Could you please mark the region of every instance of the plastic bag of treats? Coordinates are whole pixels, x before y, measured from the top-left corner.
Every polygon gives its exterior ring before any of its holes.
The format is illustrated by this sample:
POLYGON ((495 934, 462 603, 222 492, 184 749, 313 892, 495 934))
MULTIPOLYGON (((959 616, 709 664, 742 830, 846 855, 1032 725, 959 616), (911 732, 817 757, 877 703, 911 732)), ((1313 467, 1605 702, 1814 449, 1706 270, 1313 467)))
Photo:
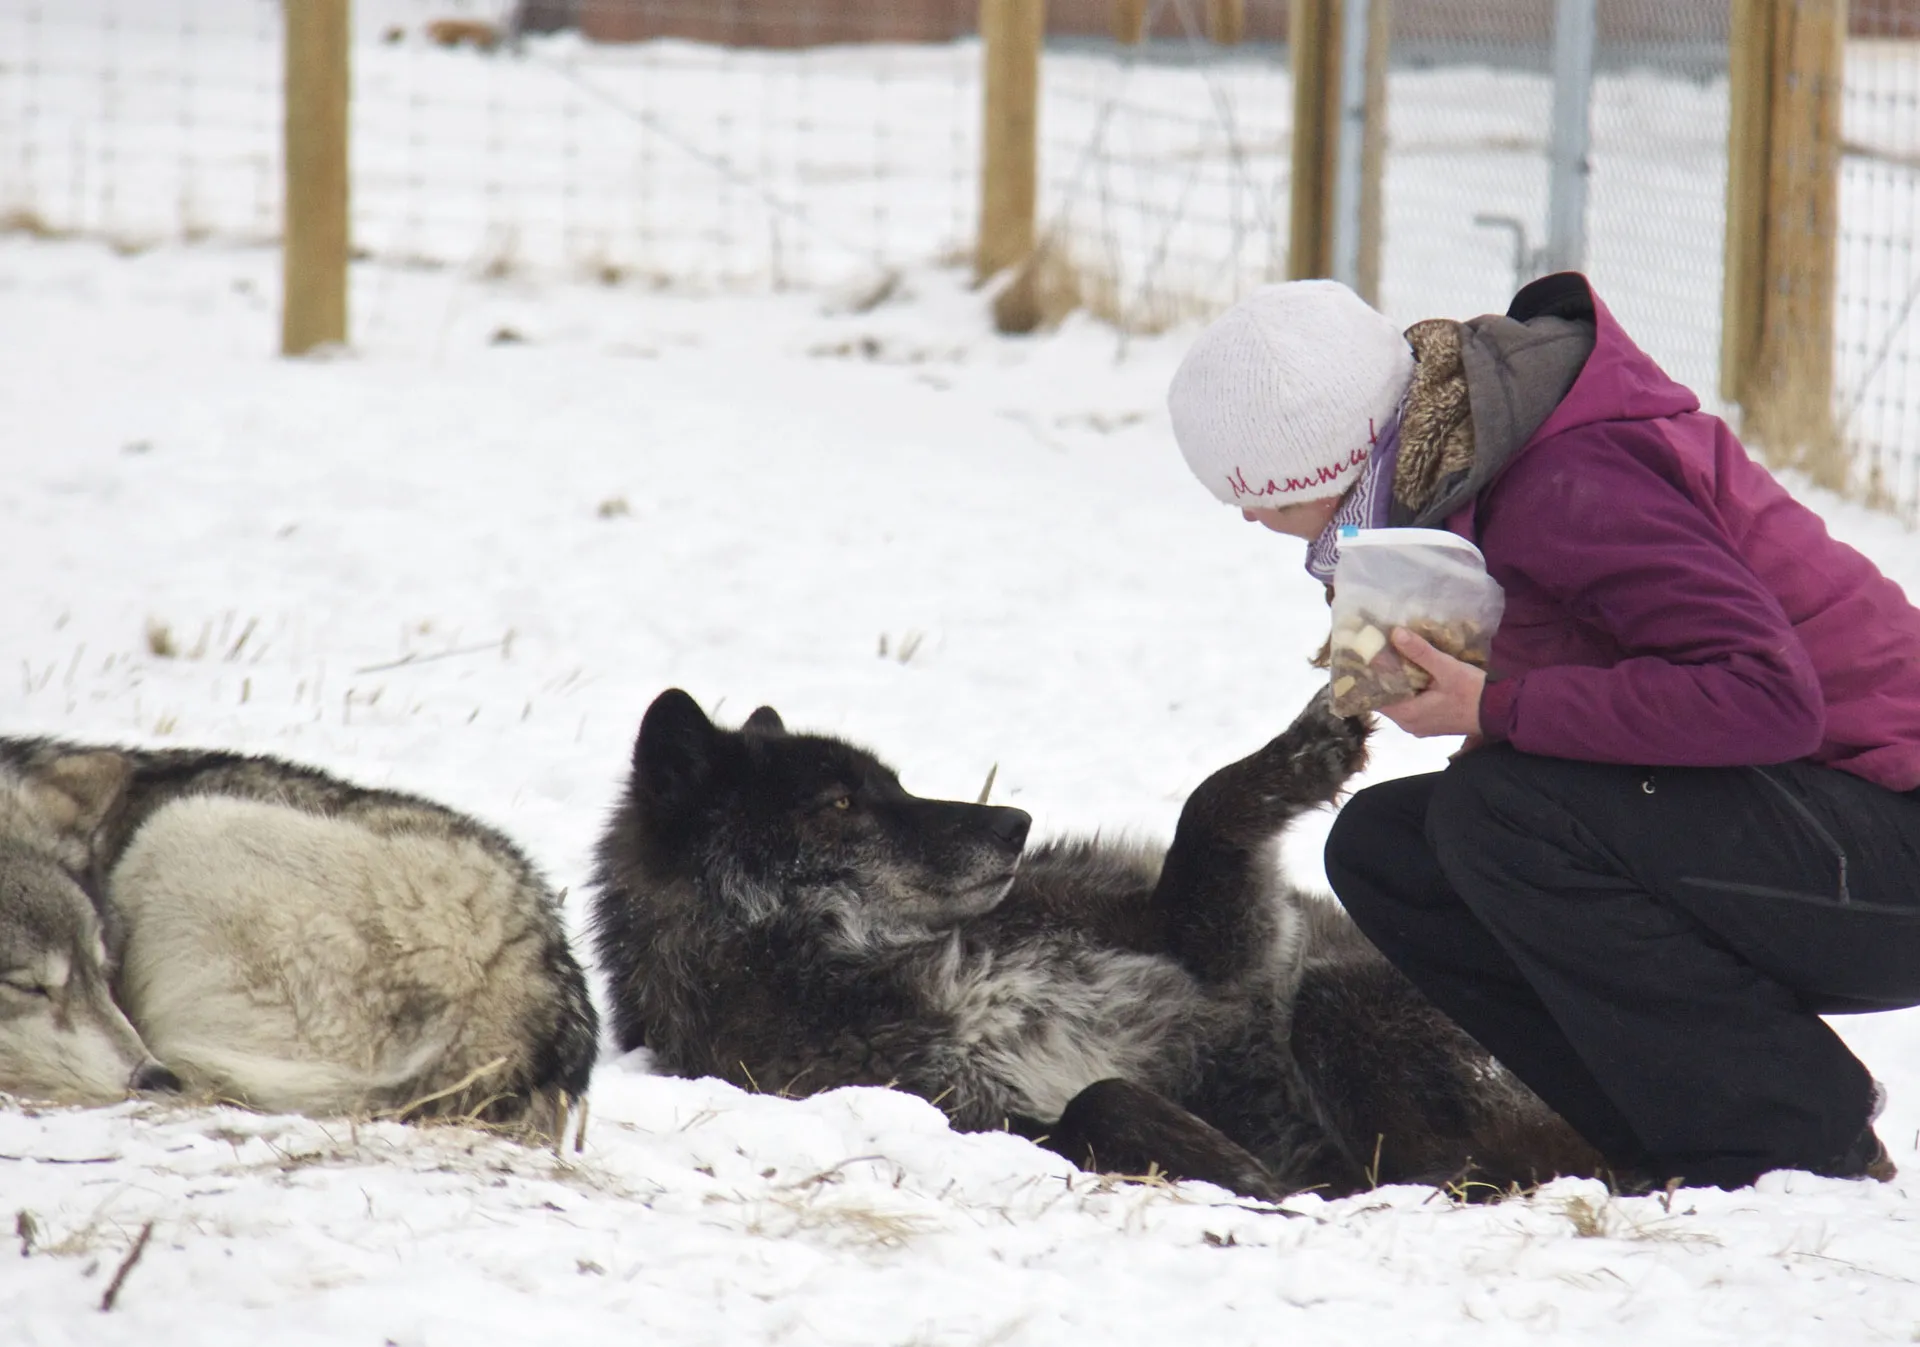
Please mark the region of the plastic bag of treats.
POLYGON ((1342 528, 1335 574, 1330 649, 1331 708, 1339 715, 1359 715, 1409 698, 1424 690, 1432 679, 1423 669, 1403 659, 1390 640, 1393 628, 1406 626, 1445 653, 1484 669, 1488 666, 1492 641, 1504 608, 1504 592, 1486 573, 1483 556, 1472 543, 1443 530, 1410 528, 1357 529, 1342 528))

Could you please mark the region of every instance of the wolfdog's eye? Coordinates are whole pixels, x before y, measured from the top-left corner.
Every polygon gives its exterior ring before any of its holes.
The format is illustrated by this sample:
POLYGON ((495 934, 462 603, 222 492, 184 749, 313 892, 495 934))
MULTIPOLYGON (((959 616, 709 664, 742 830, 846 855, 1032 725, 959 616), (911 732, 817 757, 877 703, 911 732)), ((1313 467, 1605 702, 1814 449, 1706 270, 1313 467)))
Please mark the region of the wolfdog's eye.
POLYGON ((49 988, 22 975, 18 977, 0 977, 0 987, 23 996, 50 997, 51 993, 49 988))
POLYGON ((831 804, 834 809, 840 811, 850 811, 854 805, 851 795, 842 795, 835 798, 831 804))

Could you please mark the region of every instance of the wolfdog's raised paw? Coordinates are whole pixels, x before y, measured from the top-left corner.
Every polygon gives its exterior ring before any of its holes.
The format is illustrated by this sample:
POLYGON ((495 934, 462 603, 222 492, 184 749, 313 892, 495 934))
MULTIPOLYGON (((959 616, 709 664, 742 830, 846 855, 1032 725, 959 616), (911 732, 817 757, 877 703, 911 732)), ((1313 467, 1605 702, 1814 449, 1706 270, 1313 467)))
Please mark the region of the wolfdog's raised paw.
POLYGON ((1365 765, 1371 726, 1369 718, 1339 716, 1332 711, 1330 694, 1323 688, 1309 702, 1288 728, 1255 755, 1257 760, 1271 759, 1282 775, 1272 783, 1283 800, 1298 804, 1315 804, 1333 801, 1347 781, 1365 765))
POLYGON ((1181 831, 1192 836, 1209 835, 1251 847, 1265 841, 1300 813, 1336 799, 1347 781, 1366 763, 1367 720, 1333 715, 1325 691, 1317 695, 1286 730, 1253 754, 1214 773, 1191 796, 1182 812, 1181 831))

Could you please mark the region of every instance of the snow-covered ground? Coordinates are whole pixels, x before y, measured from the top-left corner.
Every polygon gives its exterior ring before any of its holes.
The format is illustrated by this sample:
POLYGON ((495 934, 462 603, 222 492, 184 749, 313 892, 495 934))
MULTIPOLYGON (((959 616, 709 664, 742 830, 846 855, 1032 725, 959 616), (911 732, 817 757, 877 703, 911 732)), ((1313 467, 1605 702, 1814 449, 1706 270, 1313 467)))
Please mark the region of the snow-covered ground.
MULTIPOLYGON (((996 339, 960 275, 920 269, 865 313, 845 294, 709 297, 364 266, 355 271, 356 350, 335 360, 275 360, 277 255, 211 246, 118 257, 103 246, 0 239, 0 731, 275 752, 445 799, 508 830, 564 885, 578 886, 646 702, 679 684, 729 722, 770 701, 790 722, 868 742, 921 794, 972 797, 997 763, 996 799, 1032 810, 1040 833, 1101 829, 1167 837, 1186 791, 1282 726, 1322 677, 1306 665, 1326 617, 1294 544, 1242 524, 1190 480, 1172 447, 1161 397, 1187 333, 1126 343, 1089 321, 1025 342, 996 339)), ((1409 1187, 1331 1203, 1303 1196, 1278 1214, 1195 1184, 1171 1189, 1094 1180, 1015 1138, 952 1135, 934 1109, 903 1095, 853 1090, 796 1102, 648 1075, 634 1058, 601 1065, 586 1152, 559 1158, 452 1128, 401 1129, 155 1106, 44 1112, 0 1103, 0 1218, 17 1211, 21 1251, 0 1248, 0 1341, 37 1344, 620 1342, 901 1344, 1218 1343, 1869 1343, 1913 1340, 1920 1317, 1920 1013, 1840 1022, 1893 1095, 1881 1132, 1912 1180, 1885 1187, 1779 1174, 1744 1192, 1613 1201, 1597 1183, 1561 1181, 1527 1200, 1471 1209, 1409 1187), (105 1314, 100 1301, 147 1223, 151 1238, 105 1314)), ((1920 594, 1920 544, 1886 518, 1817 498, 1833 527, 1920 594)), ((1385 729, 1369 779, 1436 767, 1447 750, 1385 729)), ((1293 839, 1287 862, 1313 881, 1323 816, 1293 839)))

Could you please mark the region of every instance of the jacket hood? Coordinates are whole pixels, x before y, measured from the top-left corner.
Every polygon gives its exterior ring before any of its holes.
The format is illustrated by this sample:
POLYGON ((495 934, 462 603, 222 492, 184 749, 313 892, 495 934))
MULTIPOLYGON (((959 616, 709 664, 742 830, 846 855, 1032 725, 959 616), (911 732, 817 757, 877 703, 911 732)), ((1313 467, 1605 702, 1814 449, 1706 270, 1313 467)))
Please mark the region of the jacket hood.
POLYGON ((1517 433, 1555 381, 1550 365, 1557 350, 1563 359, 1574 349, 1568 328, 1583 329, 1591 346, 1560 386, 1549 410, 1535 420, 1522 439, 1523 444, 1603 421, 1650 420, 1699 411, 1699 400, 1693 392, 1670 377, 1626 335, 1584 275, 1568 272, 1543 277, 1520 290, 1504 318, 1478 319, 1473 324, 1482 348, 1478 383, 1474 363, 1468 369, 1477 433, 1517 433), (1513 347, 1515 330, 1532 338, 1513 347), (1534 393, 1521 386, 1536 380, 1534 393), (1489 421, 1481 422, 1484 401, 1489 421))
POLYGON ((1437 320, 1415 325, 1406 332, 1418 360, 1408 396, 1403 433, 1414 447, 1400 469, 1393 523, 1435 525, 1471 504, 1505 469, 1556 411, 1579 379, 1596 347, 1595 313, 1590 294, 1581 278, 1570 275, 1548 279, 1579 284, 1549 286, 1542 281, 1523 290, 1505 316, 1483 316, 1464 322, 1437 320), (1439 481, 1423 490, 1420 479, 1437 474, 1439 481))
POLYGON ((1472 426, 1473 462, 1410 522, 1435 525, 1466 511, 1527 447, 1538 441, 1584 425, 1609 421, 1655 419, 1698 410, 1698 397, 1672 379, 1628 338, 1582 274, 1569 272, 1543 277, 1520 290, 1504 316, 1486 316, 1458 324, 1461 363, 1472 426))

